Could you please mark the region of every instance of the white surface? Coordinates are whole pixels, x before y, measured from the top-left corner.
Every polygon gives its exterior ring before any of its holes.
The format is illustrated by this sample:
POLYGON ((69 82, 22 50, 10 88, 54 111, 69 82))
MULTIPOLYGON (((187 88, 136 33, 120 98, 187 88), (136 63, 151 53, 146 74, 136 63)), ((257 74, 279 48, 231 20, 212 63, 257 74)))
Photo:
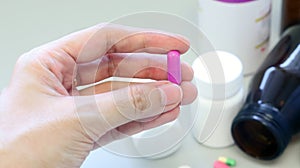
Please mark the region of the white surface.
MULTIPOLYGON (((197 20, 198 0, 154 0, 150 1, 132 0, 125 1, 115 0, 89 0, 81 1, 65 0, 61 1, 57 0, 50 1, 42 0, 28 0, 24 1, 16 0, 0 0, 0 51, 1 55, 0 68, 0 89, 8 85, 9 81, 16 59, 23 53, 37 46, 60 37, 71 32, 102 22, 106 22, 121 16, 141 11, 157 11, 175 14, 187 19, 196 24, 197 20)), ((214 161, 220 156, 228 156, 236 159, 238 164, 235 168, 293 168, 300 167, 300 143, 299 138, 290 144, 284 154, 277 160, 270 162, 264 162, 258 161, 247 156, 234 146, 226 149, 212 149, 199 145, 189 134, 183 141, 183 145, 175 154, 170 157, 158 160, 133 159, 113 154, 102 149, 97 150, 91 153, 82 167, 87 168, 103 167, 116 168, 122 167, 123 168, 176 168, 182 165, 190 165, 191 168, 211 168, 214 161)), ((271 41, 273 46, 278 39, 280 13, 279 10, 280 0, 273 0, 272 32, 271 41)), ((186 109, 182 113, 190 113, 186 109)))

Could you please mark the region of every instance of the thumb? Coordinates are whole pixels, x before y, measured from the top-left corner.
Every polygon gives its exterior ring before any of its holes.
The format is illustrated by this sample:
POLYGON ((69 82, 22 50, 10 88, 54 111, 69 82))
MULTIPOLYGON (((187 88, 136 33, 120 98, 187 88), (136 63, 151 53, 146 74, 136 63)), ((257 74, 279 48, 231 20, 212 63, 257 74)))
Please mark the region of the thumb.
POLYGON ((154 83, 149 83, 129 85, 127 87, 109 92, 104 93, 92 96, 79 96, 76 102, 78 115, 81 123, 88 136, 95 141, 107 132, 115 128, 132 121, 152 117, 171 110, 177 107, 181 102, 183 94, 181 88, 177 85, 167 82, 152 82, 154 83))

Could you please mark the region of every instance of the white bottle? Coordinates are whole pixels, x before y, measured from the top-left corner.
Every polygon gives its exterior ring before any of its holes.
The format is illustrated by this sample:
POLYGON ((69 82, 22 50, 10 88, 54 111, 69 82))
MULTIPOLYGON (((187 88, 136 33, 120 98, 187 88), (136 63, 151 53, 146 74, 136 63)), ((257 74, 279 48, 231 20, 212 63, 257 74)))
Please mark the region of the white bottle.
POLYGON ((166 157, 174 153, 179 149, 181 145, 181 141, 185 134, 180 122, 178 118, 177 120, 174 121, 155 128, 150 129, 137 134, 132 136, 132 138, 133 144, 136 150, 140 157, 148 159, 158 159, 166 157))
MULTIPOLYGON (((217 50, 222 50, 227 51, 239 57, 243 64, 244 70, 244 75, 250 75, 254 74, 262 62, 265 58, 268 46, 270 33, 270 22, 271 4, 271 0, 199 0, 198 24, 201 31, 205 34, 207 38, 217 50)), ((201 45, 201 40, 205 42, 206 38, 203 38, 199 40, 201 45)))
POLYGON ((218 148, 225 147, 235 144, 231 136, 231 123, 243 104, 244 99, 243 84, 243 69, 241 61, 235 56, 227 52, 219 51, 214 51, 212 52, 206 53, 198 57, 194 62, 192 66, 195 74, 193 79, 198 90, 198 97, 192 105, 191 110, 198 113, 192 130, 193 135, 198 142, 206 146, 218 148))

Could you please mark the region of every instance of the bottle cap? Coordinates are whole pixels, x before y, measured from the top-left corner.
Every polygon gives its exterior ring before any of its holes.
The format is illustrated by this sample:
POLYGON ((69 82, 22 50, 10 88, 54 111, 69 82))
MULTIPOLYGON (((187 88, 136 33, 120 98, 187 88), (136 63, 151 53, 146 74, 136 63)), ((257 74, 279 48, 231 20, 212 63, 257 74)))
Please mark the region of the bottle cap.
POLYGON ((241 3, 255 1, 253 0, 217 0, 217 1, 229 3, 241 3))
POLYGON ((230 53, 223 51, 213 51, 204 54, 200 56, 194 61, 192 66, 194 71, 194 79, 196 83, 199 92, 199 96, 201 96, 210 99, 225 99, 230 97, 234 95, 242 88, 243 84, 243 67, 241 61, 237 57, 230 53))

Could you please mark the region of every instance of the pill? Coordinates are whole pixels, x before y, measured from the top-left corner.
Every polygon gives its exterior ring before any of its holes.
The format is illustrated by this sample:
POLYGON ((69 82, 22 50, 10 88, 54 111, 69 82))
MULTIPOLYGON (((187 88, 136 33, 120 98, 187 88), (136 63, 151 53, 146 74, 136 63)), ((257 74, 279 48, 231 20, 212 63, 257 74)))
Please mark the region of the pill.
POLYGON ((218 160, 219 161, 224 163, 230 166, 235 166, 236 165, 236 161, 233 159, 225 157, 219 157, 218 160))
POLYGON ((230 168, 230 166, 228 166, 228 165, 224 163, 219 161, 215 161, 214 164, 214 168, 230 168))
POLYGON ((181 73, 180 52, 176 50, 172 50, 168 52, 167 57, 167 62, 168 80, 173 83, 178 84, 182 83, 181 82, 181 73))

